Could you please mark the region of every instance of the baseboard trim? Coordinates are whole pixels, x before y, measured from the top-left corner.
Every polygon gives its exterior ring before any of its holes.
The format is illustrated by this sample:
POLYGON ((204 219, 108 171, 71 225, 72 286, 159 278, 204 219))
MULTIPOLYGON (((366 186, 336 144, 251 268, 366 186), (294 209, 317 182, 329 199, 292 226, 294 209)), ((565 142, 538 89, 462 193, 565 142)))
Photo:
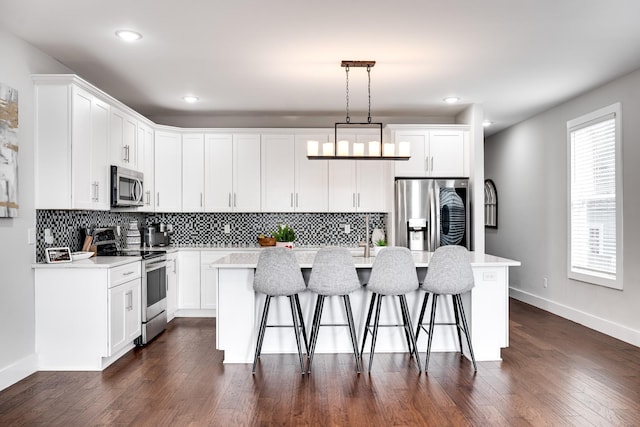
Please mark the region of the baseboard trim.
POLYGON ((5 389, 34 373, 38 370, 38 364, 37 355, 34 353, 0 370, 0 391, 5 389))
POLYGON ((630 344, 640 347, 640 331, 632 329, 623 325, 593 315, 539 296, 515 288, 509 287, 509 296, 517 300, 524 302, 572 321, 630 344))

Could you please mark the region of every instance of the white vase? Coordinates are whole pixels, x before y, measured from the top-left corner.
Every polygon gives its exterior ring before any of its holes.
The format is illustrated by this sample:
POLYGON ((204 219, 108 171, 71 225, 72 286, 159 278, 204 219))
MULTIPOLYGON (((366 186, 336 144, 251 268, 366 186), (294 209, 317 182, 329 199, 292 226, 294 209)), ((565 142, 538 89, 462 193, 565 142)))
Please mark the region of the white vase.
POLYGON ((276 247, 285 247, 291 249, 293 248, 293 242, 276 242, 276 247))

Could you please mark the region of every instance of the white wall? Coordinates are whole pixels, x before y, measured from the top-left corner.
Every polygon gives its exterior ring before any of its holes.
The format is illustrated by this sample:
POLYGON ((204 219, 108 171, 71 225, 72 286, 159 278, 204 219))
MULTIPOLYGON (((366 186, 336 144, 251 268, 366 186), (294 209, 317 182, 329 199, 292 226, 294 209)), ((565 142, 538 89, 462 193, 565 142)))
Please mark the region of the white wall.
POLYGON ((640 182, 640 69, 492 136, 485 141, 485 176, 494 180, 498 193, 498 230, 486 230, 486 252, 522 261, 522 267, 511 269, 511 295, 517 298, 623 340, 640 346, 640 220, 640 192, 637 187, 640 182), (624 254, 624 289, 620 291, 567 279, 567 160, 566 121, 616 102, 622 103, 624 254), (548 289, 543 287, 544 277, 548 278, 548 289))
POLYGON ((35 227, 34 190, 34 161, 33 120, 34 111, 33 84, 30 77, 31 73, 67 73, 71 70, 0 28, 0 81, 19 91, 19 153, 18 162, 19 218, 0 218, 0 390, 35 371, 36 367, 35 353, 34 296, 33 276, 31 265, 35 256, 34 246, 27 244, 28 229, 35 227))

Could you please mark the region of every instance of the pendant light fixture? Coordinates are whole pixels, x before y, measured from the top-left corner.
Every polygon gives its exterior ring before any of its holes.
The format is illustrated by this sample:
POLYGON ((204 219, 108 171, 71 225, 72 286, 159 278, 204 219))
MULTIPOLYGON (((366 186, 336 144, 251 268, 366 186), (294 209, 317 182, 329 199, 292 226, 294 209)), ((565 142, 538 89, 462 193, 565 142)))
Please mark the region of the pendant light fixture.
POLYGON ((382 122, 372 122, 371 115, 371 70, 375 65, 376 61, 361 61, 343 60, 340 65, 345 68, 346 82, 346 115, 345 122, 336 122, 334 128, 334 142, 324 141, 324 142, 309 140, 307 144, 307 159, 341 160, 408 160, 410 156, 410 146, 408 142, 399 142, 397 154, 395 144, 391 142, 383 142, 382 122), (351 68, 366 68, 368 79, 368 111, 367 122, 351 122, 349 107, 349 73, 351 68), (357 131, 364 129, 373 129, 374 131, 366 142, 356 140, 352 141, 339 138, 339 131, 357 131))

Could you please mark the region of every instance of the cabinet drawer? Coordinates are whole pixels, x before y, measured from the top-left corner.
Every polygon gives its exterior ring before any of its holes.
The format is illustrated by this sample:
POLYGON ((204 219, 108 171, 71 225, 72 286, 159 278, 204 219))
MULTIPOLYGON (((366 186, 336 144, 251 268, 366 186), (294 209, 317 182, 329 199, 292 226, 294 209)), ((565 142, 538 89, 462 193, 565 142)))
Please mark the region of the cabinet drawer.
POLYGON ((111 288, 118 285, 141 277, 141 261, 138 261, 109 269, 109 288, 111 288))

